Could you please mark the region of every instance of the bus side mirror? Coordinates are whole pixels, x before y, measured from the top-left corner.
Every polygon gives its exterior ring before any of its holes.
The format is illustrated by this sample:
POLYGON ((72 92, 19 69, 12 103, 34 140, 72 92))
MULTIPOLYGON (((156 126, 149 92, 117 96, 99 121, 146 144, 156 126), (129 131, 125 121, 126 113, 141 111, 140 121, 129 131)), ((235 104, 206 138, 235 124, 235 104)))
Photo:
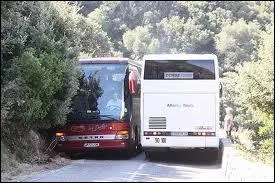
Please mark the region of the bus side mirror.
POLYGON ((220 97, 222 97, 223 91, 223 87, 221 83, 220 82, 219 87, 220 97))
POLYGON ((130 72, 129 77, 129 91, 132 95, 136 93, 137 91, 137 82, 136 77, 134 73, 135 72, 130 72))

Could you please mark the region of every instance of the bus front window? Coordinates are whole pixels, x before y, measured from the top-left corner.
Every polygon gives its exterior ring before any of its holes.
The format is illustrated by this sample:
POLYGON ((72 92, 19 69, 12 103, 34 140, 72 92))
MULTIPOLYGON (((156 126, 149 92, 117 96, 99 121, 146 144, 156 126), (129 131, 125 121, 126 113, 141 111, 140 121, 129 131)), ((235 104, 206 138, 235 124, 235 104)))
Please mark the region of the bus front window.
POLYGON ((126 64, 117 64, 95 63, 91 64, 82 64, 83 75, 80 79, 80 83, 78 93, 74 98, 72 107, 74 111, 70 114, 74 117, 74 120, 82 120, 89 121, 94 116, 100 116, 100 120, 101 119, 105 120, 104 116, 108 116, 117 119, 122 119, 124 112, 124 81, 126 68, 126 64), (81 115, 78 114, 81 113, 81 115))
POLYGON ((106 106, 107 110, 111 112, 112 110, 112 112, 115 111, 120 111, 121 109, 122 100, 118 98, 118 94, 116 93, 114 93, 113 96, 113 98, 109 100, 106 106))

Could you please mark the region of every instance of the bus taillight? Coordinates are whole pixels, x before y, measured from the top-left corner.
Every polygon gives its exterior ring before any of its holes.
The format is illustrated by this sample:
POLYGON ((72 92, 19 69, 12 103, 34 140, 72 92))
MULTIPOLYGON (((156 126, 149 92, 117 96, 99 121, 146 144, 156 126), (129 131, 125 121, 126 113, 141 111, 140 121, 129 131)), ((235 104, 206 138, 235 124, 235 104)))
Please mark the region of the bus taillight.
POLYGON ((188 136, 215 136, 215 132, 190 132, 189 131, 188 136))
POLYGON ((144 131, 144 136, 215 136, 216 133, 214 132, 166 132, 168 131, 164 132, 148 131, 144 131))
POLYGON ((171 136, 171 132, 165 132, 157 131, 159 132, 155 131, 144 131, 144 136, 171 136))

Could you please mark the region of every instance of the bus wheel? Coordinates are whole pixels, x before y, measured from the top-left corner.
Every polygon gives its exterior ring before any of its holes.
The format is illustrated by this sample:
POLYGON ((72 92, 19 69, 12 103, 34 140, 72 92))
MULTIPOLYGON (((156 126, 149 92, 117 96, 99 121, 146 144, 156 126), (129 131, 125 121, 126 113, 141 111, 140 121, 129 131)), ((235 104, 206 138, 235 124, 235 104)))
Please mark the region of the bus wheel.
POLYGON ((219 154, 220 149, 218 148, 214 148, 212 149, 213 148, 209 149, 208 148, 207 152, 209 160, 210 161, 212 161, 216 163, 218 161, 219 157, 220 152, 219 154))
POLYGON ((136 151, 137 153, 141 153, 142 151, 141 143, 140 145, 139 143, 136 147, 136 151))
POLYGON ((147 151, 145 151, 145 155, 146 159, 150 159, 151 153, 147 151))
POLYGON ((133 148, 128 148, 127 150, 123 151, 123 156, 126 158, 131 158, 134 154, 133 150, 131 149, 133 148))
POLYGON ((127 149, 123 150, 123 156, 127 157, 125 158, 130 158, 135 155, 136 151, 136 147, 134 143, 133 143, 129 145, 127 149))
POLYGON ((140 141, 138 137, 138 132, 136 127, 135 130, 135 152, 136 154, 141 153, 142 149, 140 141))

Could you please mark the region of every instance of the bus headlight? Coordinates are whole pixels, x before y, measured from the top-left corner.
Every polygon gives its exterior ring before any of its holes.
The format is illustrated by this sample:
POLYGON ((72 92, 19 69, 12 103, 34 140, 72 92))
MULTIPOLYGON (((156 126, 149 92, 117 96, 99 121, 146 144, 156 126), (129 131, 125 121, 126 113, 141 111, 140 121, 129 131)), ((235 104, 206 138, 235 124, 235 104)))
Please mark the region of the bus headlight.
POLYGON ((61 132, 57 132, 56 135, 55 135, 57 139, 61 141, 65 141, 65 134, 61 132))
POLYGON ((118 131, 116 134, 115 139, 120 139, 120 140, 124 139, 128 139, 129 137, 128 131, 126 130, 122 130, 124 131, 118 131))

